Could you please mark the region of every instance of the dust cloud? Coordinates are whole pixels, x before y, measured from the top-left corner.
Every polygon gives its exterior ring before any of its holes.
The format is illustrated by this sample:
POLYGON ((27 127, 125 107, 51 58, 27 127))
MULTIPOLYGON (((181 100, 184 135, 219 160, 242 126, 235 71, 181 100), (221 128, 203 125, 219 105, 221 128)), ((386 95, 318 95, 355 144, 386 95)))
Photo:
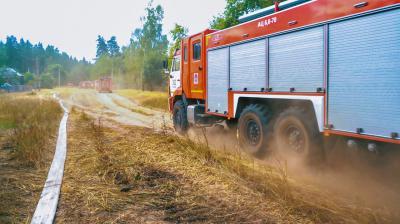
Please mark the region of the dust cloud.
MULTIPOLYGON (((361 148, 349 149, 343 140, 338 140, 334 147, 328 151, 324 151, 324 158, 322 163, 311 165, 303 160, 293 156, 289 157, 286 155, 283 157, 274 152, 272 145, 264 159, 254 159, 264 164, 280 167, 284 164, 287 166, 287 172, 290 178, 305 185, 309 185, 320 189, 335 198, 340 198, 350 203, 355 203, 359 205, 364 205, 388 214, 400 222, 400 149, 397 145, 391 148, 381 148, 381 153, 379 154, 369 152, 365 147, 361 148)), ((201 141, 216 150, 230 151, 236 154, 240 148, 237 141, 236 132, 220 126, 200 129, 190 129, 188 135, 192 140, 201 141)))

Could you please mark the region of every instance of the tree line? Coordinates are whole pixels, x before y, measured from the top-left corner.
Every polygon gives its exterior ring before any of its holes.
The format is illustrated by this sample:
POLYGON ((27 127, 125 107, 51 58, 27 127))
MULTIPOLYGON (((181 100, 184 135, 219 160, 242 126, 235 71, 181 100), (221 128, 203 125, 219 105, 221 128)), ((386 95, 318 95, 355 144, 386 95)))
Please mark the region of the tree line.
MULTIPOLYGON (((188 29, 178 24, 169 32, 172 40, 170 44, 163 30, 164 11, 161 5, 154 6, 151 0, 145 9, 145 16, 141 17, 143 26, 133 30, 129 45, 120 47, 114 35, 108 41, 100 34, 97 38, 96 58, 94 62, 89 62, 84 59, 78 60, 50 45, 45 48, 41 43, 33 44, 23 39, 18 40, 13 36, 8 36, 5 42, 0 42, 0 67, 10 67, 25 75, 26 83, 37 83, 39 79, 44 87, 50 87, 58 84, 59 73, 62 86, 72 81, 75 85, 80 81, 97 79, 104 76, 112 76, 115 84, 124 88, 133 88, 153 90, 162 89, 167 78, 163 73, 163 60, 173 57, 175 49, 179 48, 180 40, 188 34, 188 29)), ((273 0, 227 0, 227 4, 223 13, 213 17, 209 27, 216 29, 223 29, 238 24, 238 17, 244 14, 273 4, 273 0)))
POLYGON ((25 76, 25 84, 32 84, 40 80, 44 87, 52 87, 58 78, 58 74, 60 73, 60 78, 64 84, 67 80, 67 74, 77 65, 81 63, 86 65, 90 64, 84 59, 80 61, 64 52, 60 52, 57 48, 51 45, 44 47, 42 43, 38 43, 34 44, 29 41, 22 38, 19 40, 14 36, 7 36, 5 42, 0 40, 0 67, 7 67, 12 68, 25 76))

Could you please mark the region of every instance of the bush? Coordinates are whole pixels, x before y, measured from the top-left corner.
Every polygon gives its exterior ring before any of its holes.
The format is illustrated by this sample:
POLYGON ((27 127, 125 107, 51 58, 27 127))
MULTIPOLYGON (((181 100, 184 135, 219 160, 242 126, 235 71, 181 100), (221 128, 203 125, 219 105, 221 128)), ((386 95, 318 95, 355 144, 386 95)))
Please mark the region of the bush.
POLYGON ((41 78, 41 88, 53 88, 53 85, 55 81, 53 76, 50 74, 46 74, 48 73, 41 75, 40 80, 41 78))

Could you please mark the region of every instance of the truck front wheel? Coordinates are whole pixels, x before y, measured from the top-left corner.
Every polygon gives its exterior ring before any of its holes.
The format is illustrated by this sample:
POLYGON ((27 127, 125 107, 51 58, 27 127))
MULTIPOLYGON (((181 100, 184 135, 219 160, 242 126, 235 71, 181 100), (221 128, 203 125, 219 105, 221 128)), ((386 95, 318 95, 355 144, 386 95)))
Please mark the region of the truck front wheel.
POLYGON ((187 131, 189 127, 188 121, 187 118, 187 113, 185 105, 182 100, 178 100, 174 105, 173 114, 173 124, 176 131, 180 134, 185 134, 187 131))
POLYGON ((288 159, 297 159, 306 160, 307 162, 319 160, 322 158, 321 141, 321 137, 317 126, 311 116, 306 113, 304 109, 295 107, 286 110, 279 114, 274 126, 274 137, 275 139, 277 152, 288 159))
POLYGON ((266 153, 268 146, 270 142, 271 132, 270 123, 270 116, 268 110, 265 106, 257 104, 251 104, 244 109, 239 119, 238 136, 241 147, 249 153, 258 157, 262 157, 266 153))

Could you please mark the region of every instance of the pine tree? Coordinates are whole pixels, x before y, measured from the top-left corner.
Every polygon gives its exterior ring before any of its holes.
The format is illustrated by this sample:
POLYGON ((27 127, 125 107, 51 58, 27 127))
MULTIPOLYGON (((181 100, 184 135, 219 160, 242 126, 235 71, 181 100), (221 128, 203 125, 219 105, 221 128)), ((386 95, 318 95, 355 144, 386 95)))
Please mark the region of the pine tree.
POLYGON ((114 57, 119 55, 120 51, 120 47, 119 47, 115 36, 113 36, 110 38, 111 39, 107 41, 107 45, 108 51, 110 55, 110 56, 114 57))
MULTIPOLYGON (((27 82, 30 84, 34 84, 42 75, 53 76, 57 79, 49 79, 57 82, 53 84, 58 84, 58 70, 54 74, 54 68, 58 66, 62 68, 60 71, 61 79, 61 84, 65 84, 68 76, 69 81, 76 79, 71 72, 74 67, 80 64, 80 62, 63 51, 62 54, 56 47, 49 45, 44 49, 43 45, 40 43, 34 45, 28 40, 24 40, 22 37, 19 41, 13 36, 7 36, 5 43, 0 40, 0 68, 5 67, 11 68, 22 74, 28 74, 27 82), (35 76, 37 77, 30 77, 35 76)), ((86 61, 83 63, 85 68, 83 70, 88 74, 90 69, 85 69, 92 66, 92 65, 86 61)), ((83 74, 79 74, 80 77, 83 74)))
POLYGON ((8 66, 17 70, 18 72, 20 68, 20 56, 18 50, 18 42, 15 36, 8 36, 6 39, 6 45, 5 43, 7 58, 7 66, 8 66))
POLYGON ((0 42, 0 68, 3 67, 5 67, 7 63, 8 59, 7 60, 7 55, 5 45, 1 40, 0 42))
POLYGON ((103 36, 98 35, 97 41, 97 45, 96 58, 98 59, 103 56, 106 55, 108 55, 109 51, 108 53, 108 48, 105 40, 103 36))

